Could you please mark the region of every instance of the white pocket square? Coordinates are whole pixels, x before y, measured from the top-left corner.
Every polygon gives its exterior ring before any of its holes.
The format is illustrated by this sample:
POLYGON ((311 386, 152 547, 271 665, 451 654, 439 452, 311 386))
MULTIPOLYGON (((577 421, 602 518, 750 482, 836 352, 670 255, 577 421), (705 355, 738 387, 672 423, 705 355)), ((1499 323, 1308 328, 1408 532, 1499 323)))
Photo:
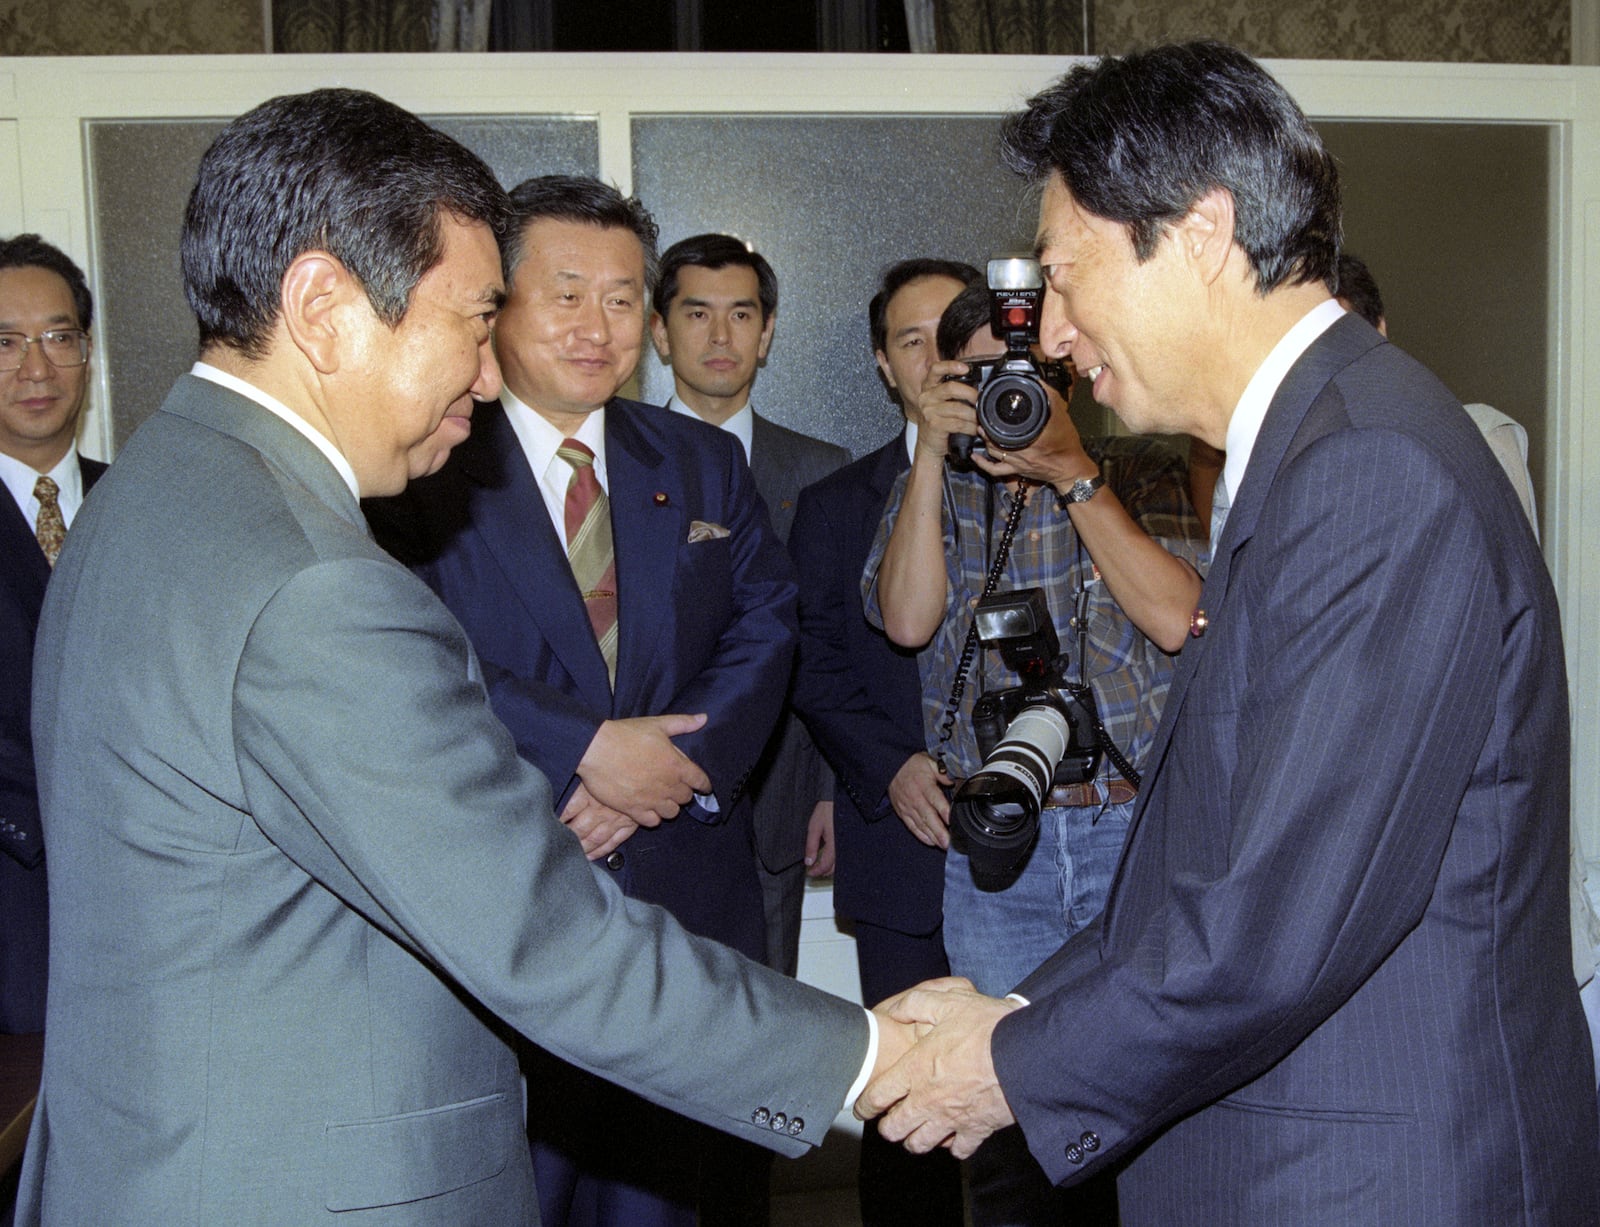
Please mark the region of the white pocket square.
POLYGON ((692 520, 686 542, 695 543, 729 537, 729 528, 716 523, 698 520, 692 520))

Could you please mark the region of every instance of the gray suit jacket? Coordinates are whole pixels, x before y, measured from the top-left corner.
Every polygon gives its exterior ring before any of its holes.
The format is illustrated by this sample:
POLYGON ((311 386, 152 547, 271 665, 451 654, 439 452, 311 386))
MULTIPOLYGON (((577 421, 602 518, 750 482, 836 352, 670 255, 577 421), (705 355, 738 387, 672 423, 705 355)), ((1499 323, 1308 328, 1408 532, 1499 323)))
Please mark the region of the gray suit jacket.
POLYGON ((694 1118, 792 1154, 823 1137, 865 1052, 866 1026, 859 1009, 764 971, 598 880, 573 837, 552 818, 550 790, 491 714, 465 634, 427 588, 370 541, 356 501, 324 458, 290 427, 236 394, 188 376, 132 440, 77 522, 53 578, 39 634, 35 727, 52 892, 52 976, 44 1082, 24 1172, 20 1222, 211 1224, 525 1224, 537 1221, 517 1070, 503 1021, 559 1055, 694 1118))
MULTIPOLYGON (((773 874, 797 864, 803 858, 807 821, 817 801, 833 798, 833 776, 788 702, 752 782, 753 821, 758 854, 764 867, 773 874)), ((851 460, 846 449, 784 427, 754 414, 750 468, 779 540, 787 543, 799 493, 807 486, 823 478, 851 460)))
POLYGON ((1033 1004, 1002 1021, 991 1044, 999 1079, 1037 1158, 1058 1182, 1131 1159, 1118 1184, 1123 1224, 1594 1224, 1600 1220, 1600 1150, 1591 1056, 1572 977, 1567 926, 1568 721, 1560 623, 1549 576, 1509 484, 1466 414, 1432 375, 1352 315, 1332 326, 1292 367, 1270 406, 1201 595, 1211 625, 1184 649, 1103 916, 1019 987, 1033 1004))

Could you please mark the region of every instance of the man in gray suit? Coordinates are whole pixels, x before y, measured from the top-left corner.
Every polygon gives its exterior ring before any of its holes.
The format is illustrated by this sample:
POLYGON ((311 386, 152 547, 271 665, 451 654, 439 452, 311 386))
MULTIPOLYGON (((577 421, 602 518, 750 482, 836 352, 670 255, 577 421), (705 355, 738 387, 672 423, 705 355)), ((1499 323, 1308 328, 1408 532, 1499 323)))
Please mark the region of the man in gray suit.
POLYGON ((509 1028, 676 1111, 791 1154, 819 1141, 879 1034, 887 1052, 904 1037, 869 1024, 859 1009, 761 969, 598 880, 573 836, 552 816, 550 788, 493 717, 466 636, 429 590, 371 542, 356 501, 437 469, 466 432, 473 404, 500 392, 490 333, 504 286, 497 244, 506 198, 480 160, 413 116, 367 93, 331 90, 271 100, 230 124, 205 155, 184 223, 185 290, 200 322, 201 360, 133 439, 73 529, 51 584, 38 636, 35 733, 52 892, 52 971, 44 1081, 24 1170, 20 1222, 56 1224, 531 1224, 538 1220, 509 1028))
POLYGON ((1045 962, 1003 1003, 947 982, 890 1008, 940 1025, 862 1098, 861 1112, 890 1108, 880 1128, 920 1150, 949 1139, 959 1154, 1015 1118, 1041 1165, 1059 1183, 1117 1166, 1123 1224, 1593 1224, 1600 1221, 1594 1075, 1571 965, 1567 912, 1569 745, 1561 628, 1551 581, 1509 482, 1460 404, 1431 374, 1334 301, 1341 226, 1336 163, 1285 90, 1243 53, 1199 42, 1078 66, 1006 123, 1003 147, 1012 165, 1043 183, 1038 246, 1048 285, 1041 341, 1052 356, 1069 358, 1132 430, 1189 433, 1226 452, 1213 557, 1102 918, 1045 962))
MULTIPOLYGON (((793 431, 753 411, 751 388, 772 344, 779 286, 769 262, 745 242, 729 235, 712 233, 682 239, 662 253, 652 291, 651 333, 658 354, 673 370, 675 391, 667 407, 720 427, 739 438, 778 538, 786 544, 799 492, 850 460, 845 448, 793 431)), ((796 973, 805 877, 829 874, 833 861, 833 777, 788 702, 752 784, 753 816, 767 928, 767 964, 792 976, 796 973)))

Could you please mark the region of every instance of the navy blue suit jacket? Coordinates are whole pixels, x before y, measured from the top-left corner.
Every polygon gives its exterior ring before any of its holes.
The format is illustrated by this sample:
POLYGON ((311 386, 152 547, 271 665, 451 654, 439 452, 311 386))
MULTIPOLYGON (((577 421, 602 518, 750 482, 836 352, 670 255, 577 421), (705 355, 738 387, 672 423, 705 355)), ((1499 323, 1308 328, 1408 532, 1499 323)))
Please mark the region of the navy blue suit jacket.
POLYGON ((576 768, 600 724, 609 718, 706 711, 708 724, 676 744, 709 774, 721 811, 713 816, 697 805, 658 827, 638 830, 621 848, 619 882, 630 895, 667 906, 687 927, 759 958, 764 948, 762 913, 751 835, 747 783, 783 703, 795 640, 795 589, 791 567, 769 524, 738 441, 726 432, 657 407, 614 398, 605 409, 606 459, 619 599, 615 696, 563 548, 511 425, 498 405, 480 407, 470 436, 438 475, 413 483, 404 496, 368 508, 380 539, 417 570, 462 622, 481 660, 495 712, 515 736, 520 753, 547 774, 562 806, 577 783, 576 768), (689 543, 693 520, 724 526, 728 535, 689 543))
MULTIPOLYGON (((32 661, 35 634, 51 569, 24 515, 10 496, 0 491, 0 659, 6 663, 0 671, 0 1034, 43 1030, 46 989, 47 906, 41 830, 31 729, 32 661)), ((80 456, 81 479, 87 492, 107 466, 80 456)))
POLYGON ((1058 1182, 1131 1158, 1119 1182, 1123 1222, 1505 1224, 1600 1222, 1600 1177, 1591 1055, 1572 975, 1567 913, 1569 724, 1560 625, 1550 578, 1512 490, 1470 419, 1436 378, 1352 315, 1334 324, 1292 367, 1268 410, 1202 594, 1210 628, 1184 648, 1104 915, 1019 987, 1032 1004, 1003 1020, 991 1041, 998 1078, 1038 1160, 1058 1182))
POLYGON ((909 465, 903 432, 880 448, 803 490, 799 498, 789 543, 800 579, 801 646, 793 702, 835 773, 835 836, 839 851, 833 892, 839 914, 915 936, 933 933, 942 919, 943 853, 916 840, 888 806, 887 786, 909 756, 925 749, 917 655, 896 647, 864 617, 860 594, 860 578, 894 480, 909 465))

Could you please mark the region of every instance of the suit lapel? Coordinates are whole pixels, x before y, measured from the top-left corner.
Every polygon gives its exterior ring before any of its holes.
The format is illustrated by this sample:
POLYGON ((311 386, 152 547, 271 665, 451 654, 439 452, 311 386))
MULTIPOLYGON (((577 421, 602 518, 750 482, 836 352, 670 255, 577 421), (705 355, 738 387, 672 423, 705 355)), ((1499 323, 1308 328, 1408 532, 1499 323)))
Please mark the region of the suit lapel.
POLYGON ((0 490, 0 501, 5 507, 0 513, 0 563, 7 577, 5 585, 28 615, 29 622, 37 622, 50 572, 50 567, 25 516, 8 491, 0 490))
POLYGON ((563 547, 517 437, 500 405, 483 408, 468 441, 459 449, 463 473, 473 485, 470 524, 496 562, 561 665, 573 679, 583 699, 599 712, 612 709, 611 689, 607 671, 563 547))
POLYGON ((875 461, 870 470, 870 482, 873 492, 881 502, 886 501, 899 474, 911 466, 905 441, 906 433, 903 428, 900 433, 879 449, 875 456, 875 461))
POLYGON ((606 413, 606 461, 618 583, 618 653, 616 683, 616 712, 632 711, 637 707, 642 684, 650 677, 658 643, 674 621, 672 595, 679 555, 688 534, 686 494, 678 474, 663 462, 663 454, 644 437, 625 405, 613 400, 606 413))
MULTIPOLYGON (((1199 604, 1211 622, 1206 635, 1190 640, 1183 648, 1143 776, 1143 781, 1124 845, 1124 861, 1153 791, 1152 787, 1170 747, 1173 731, 1194 677, 1204 657, 1209 636, 1220 633, 1228 614, 1227 603, 1233 557, 1251 538, 1277 474, 1313 402, 1339 370, 1383 340, 1354 316, 1345 316, 1328 328, 1291 367, 1273 398, 1253 448, 1241 486, 1231 506, 1218 549, 1203 586, 1199 604)), ((1115 876, 1105 912, 1109 915, 1122 872, 1115 876)))
MULTIPOLYGON (((757 490, 763 492, 780 489, 783 484, 784 469, 789 459, 785 452, 782 436, 757 414, 753 414, 750 466, 757 490)), ((773 511, 769 505, 769 514, 773 511)))

